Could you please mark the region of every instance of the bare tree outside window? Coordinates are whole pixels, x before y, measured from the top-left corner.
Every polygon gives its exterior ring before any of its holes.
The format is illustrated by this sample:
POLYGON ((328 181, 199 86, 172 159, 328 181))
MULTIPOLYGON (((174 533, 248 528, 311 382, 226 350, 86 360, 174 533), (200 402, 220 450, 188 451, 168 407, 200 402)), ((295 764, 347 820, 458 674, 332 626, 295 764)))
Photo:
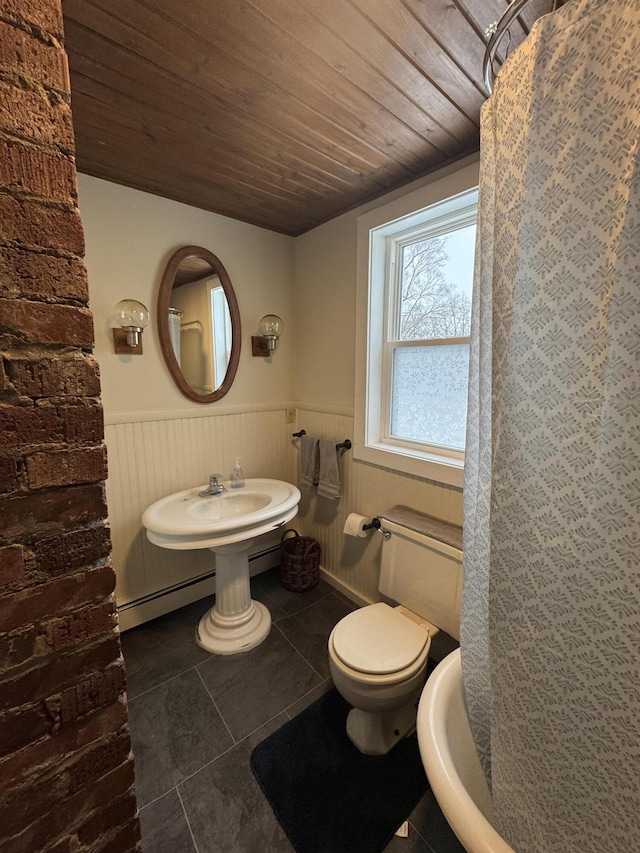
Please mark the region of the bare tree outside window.
POLYGON ((470 294, 461 289, 458 283, 450 280, 445 273, 451 258, 446 250, 449 235, 429 238, 404 246, 402 252, 402 280, 399 340, 420 340, 468 336, 470 332, 471 302, 470 294))

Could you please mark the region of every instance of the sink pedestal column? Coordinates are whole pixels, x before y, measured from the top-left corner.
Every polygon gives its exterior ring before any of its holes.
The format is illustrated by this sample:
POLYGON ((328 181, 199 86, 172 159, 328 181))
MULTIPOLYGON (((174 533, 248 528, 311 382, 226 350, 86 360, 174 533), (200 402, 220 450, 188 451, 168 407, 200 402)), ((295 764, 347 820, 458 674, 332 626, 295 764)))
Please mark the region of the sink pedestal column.
POLYGON ((216 603, 200 620, 196 632, 196 641, 201 647, 215 654, 226 655, 244 652, 258 645, 268 636, 271 625, 271 617, 267 607, 250 598, 250 580, 248 556, 253 539, 249 539, 227 545, 210 548, 216 554, 216 603))

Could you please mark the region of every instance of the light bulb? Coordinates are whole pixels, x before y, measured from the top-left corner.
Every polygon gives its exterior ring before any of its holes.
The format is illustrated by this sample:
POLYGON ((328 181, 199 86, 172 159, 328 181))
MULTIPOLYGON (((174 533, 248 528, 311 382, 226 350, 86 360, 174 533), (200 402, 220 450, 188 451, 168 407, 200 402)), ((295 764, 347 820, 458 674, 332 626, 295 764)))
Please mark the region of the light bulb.
POLYGON ((139 336, 143 329, 149 322, 150 317, 148 309, 139 301, 131 299, 121 300, 116 306, 115 316, 123 329, 127 334, 127 344, 131 347, 136 347, 139 342, 139 336))
POLYGON ((264 316, 261 320, 259 326, 259 333, 268 340, 268 347, 270 351, 275 350, 278 339, 282 333, 284 325, 282 320, 279 316, 272 314, 264 316))

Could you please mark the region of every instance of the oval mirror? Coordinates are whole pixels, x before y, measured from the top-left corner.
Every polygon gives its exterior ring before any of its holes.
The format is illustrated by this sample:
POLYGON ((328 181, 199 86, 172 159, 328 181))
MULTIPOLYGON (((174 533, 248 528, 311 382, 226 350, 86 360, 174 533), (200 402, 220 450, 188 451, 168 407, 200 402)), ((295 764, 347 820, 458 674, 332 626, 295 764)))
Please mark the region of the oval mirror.
POLYGON ((241 323, 238 305, 228 274, 219 259, 205 248, 186 246, 175 252, 168 263, 161 281, 157 307, 157 321, 161 348, 168 368, 178 388, 188 397, 196 402, 207 403, 218 400, 229 391, 236 373, 241 350, 241 323))

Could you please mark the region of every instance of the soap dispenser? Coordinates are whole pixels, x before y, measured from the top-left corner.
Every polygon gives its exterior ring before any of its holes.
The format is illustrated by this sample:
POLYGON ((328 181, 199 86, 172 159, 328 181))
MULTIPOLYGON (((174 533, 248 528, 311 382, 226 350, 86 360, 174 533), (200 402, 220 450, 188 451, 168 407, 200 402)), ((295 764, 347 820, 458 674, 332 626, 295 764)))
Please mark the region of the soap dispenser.
POLYGON ((232 488, 240 488, 245 486, 245 482, 243 473, 241 465, 241 458, 236 456, 235 462, 235 466, 232 472, 230 480, 230 484, 232 488))

